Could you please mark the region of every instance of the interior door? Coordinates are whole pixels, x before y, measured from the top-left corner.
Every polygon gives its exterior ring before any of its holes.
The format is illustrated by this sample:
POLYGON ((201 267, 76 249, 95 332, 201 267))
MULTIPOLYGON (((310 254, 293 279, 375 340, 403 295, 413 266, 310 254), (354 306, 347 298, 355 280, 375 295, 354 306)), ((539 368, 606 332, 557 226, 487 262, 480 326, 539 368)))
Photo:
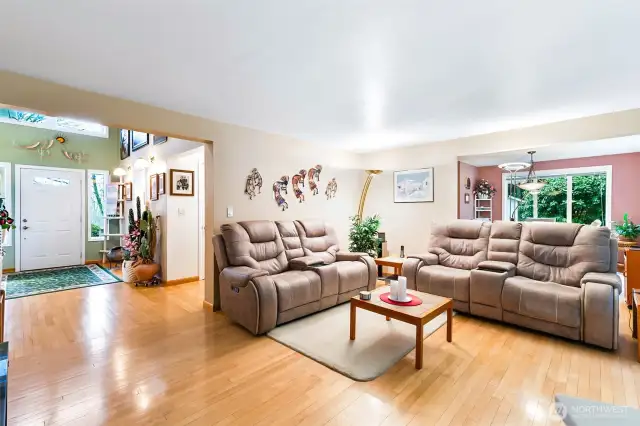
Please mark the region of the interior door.
POLYGON ((205 237, 205 171, 204 162, 200 162, 197 172, 198 174, 198 183, 197 190, 199 213, 198 211, 199 223, 198 233, 199 237, 198 245, 199 247, 199 257, 198 262, 199 276, 201 280, 204 280, 205 272, 205 243, 204 245, 205 237))
POLYGON ((19 219, 20 233, 20 270, 28 270, 75 265, 82 263, 83 242, 82 237, 83 216, 82 207, 82 173, 44 168, 22 168, 20 172, 20 215, 19 219))

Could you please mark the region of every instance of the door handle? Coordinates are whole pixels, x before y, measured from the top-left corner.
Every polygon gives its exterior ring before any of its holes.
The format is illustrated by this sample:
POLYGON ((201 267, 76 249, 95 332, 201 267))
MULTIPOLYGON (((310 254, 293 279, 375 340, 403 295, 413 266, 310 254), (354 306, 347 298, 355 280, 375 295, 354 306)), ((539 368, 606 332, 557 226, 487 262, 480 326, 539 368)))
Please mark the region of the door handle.
POLYGON ((22 229, 25 230, 29 229, 29 227, 27 226, 23 226, 22 229))

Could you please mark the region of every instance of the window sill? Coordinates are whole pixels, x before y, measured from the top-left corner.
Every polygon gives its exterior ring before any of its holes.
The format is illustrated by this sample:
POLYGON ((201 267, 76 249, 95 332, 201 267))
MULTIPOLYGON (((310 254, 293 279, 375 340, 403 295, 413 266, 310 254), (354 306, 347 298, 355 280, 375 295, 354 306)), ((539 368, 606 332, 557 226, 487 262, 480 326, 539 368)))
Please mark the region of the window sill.
MULTIPOLYGON (((105 240, 105 238, 103 237, 91 237, 87 240, 90 242, 101 242, 105 240)), ((107 239, 108 241, 108 236, 107 239)))

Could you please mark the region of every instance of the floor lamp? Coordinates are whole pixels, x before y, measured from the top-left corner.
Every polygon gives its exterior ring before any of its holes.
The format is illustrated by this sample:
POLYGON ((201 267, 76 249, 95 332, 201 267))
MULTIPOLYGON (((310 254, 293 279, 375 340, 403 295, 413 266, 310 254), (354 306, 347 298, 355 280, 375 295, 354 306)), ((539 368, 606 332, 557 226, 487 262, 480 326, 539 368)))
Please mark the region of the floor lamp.
POLYGON ((362 191, 357 215, 359 219, 362 219, 367 194, 372 180, 375 175, 382 173, 382 170, 366 170, 367 176, 362 191))

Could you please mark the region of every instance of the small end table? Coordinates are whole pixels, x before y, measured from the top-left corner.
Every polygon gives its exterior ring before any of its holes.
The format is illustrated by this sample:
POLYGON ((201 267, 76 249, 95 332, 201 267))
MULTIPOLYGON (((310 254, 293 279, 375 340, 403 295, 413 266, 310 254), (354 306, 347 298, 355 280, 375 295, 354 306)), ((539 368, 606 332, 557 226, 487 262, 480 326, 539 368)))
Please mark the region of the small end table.
POLYGON ((390 267, 394 268, 394 274, 400 277, 402 270, 403 262, 407 259, 405 258, 390 256, 386 257, 376 258, 375 263, 379 266, 383 266, 390 267))

